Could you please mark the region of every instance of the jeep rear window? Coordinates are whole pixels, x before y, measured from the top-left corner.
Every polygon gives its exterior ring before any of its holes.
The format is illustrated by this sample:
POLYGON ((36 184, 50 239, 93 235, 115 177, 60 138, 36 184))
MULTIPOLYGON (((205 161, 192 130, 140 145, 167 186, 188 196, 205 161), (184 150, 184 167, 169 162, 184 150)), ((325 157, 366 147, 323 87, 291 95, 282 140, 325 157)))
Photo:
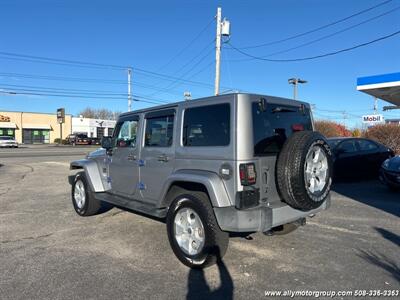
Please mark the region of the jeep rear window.
POLYGON ((183 135, 183 146, 227 146, 230 142, 230 106, 227 102, 223 104, 220 104, 196 107, 186 109, 184 114, 183 135))
POLYGON ((253 102, 252 105, 253 129, 254 147, 254 156, 273 155, 279 153, 286 139, 294 132, 293 125, 303 127, 304 130, 312 130, 312 123, 309 109, 305 107, 275 104, 267 104, 265 111, 261 111, 260 106, 258 102, 253 102))

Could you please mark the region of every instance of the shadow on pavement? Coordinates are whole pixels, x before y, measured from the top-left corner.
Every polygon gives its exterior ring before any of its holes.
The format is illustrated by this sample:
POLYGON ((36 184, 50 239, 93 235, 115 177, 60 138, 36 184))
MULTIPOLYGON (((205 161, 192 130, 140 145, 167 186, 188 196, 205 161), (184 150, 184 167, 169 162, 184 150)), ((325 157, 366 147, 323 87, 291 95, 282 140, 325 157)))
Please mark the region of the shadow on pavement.
MULTIPOLYGON (((188 289, 187 298, 188 300, 195 299, 228 299, 226 300, 233 299, 233 294, 234 286, 232 278, 225 264, 218 254, 217 265, 220 277, 221 286, 214 290, 212 290, 207 283, 203 269, 191 269, 188 276, 188 289)), ((219 255, 219 248, 217 251, 219 255)))
MULTIPOLYGON (((400 283, 400 267, 395 260, 389 258, 383 254, 376 254, 369 251, 359 250, 360 253, 357 255, 369 263, 381 268, 390 273, 393 277, 395 279, 400 283)), ((390 231, 383 228, 377 227, 373 227, 377 232, 381 234, 382 237, 396 245, 396 246, 400 247, 400 236, 390 231)))
POLYGON ((400 193, 391 191, 385 186, 378 181, 374 180, 374 181, 353 182, 343 183, 337 183, 333 185, 333 190, 337 193, 350 198, 357 201, 382 210, 386 212, 394 215, 400 217, 400 193))
POLYGON ((374 227, 374 228, 377 232, 381 234, 381 236, 399 247, 400 247, 400 236, 394 233, 383 228, 378 227, 374 227))
POLYGON ((391 274, 393 278, 400 282, 400 267, 396 262, 395 260, 391 259, 383 254, 376 254, 372 252, 363 250, 358 250, 361 252, 357 255, 369 263, 381 268, 391 274))

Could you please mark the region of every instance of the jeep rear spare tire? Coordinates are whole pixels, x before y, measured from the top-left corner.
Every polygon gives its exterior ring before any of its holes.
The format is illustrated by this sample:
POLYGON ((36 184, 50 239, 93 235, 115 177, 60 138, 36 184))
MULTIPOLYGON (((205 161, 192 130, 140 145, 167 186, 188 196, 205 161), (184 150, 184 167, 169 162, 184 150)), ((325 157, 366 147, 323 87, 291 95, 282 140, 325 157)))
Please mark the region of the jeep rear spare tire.
POLYGON ((319 207, 325 201, 329 194, 332 181, 332 164, 331 151, 323 135, 318 132, 308 131, 295 132, 291 137, 287 139, 278 157, 276 173, 277 185, 283 201, 293 208, 305 211, 311 210, 319 207))

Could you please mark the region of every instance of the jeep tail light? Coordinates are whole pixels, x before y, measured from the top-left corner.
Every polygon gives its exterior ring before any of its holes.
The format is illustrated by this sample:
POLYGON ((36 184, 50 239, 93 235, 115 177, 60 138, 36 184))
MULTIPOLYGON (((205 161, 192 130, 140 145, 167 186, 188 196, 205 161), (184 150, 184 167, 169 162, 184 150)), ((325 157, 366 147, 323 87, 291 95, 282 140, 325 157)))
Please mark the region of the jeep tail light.
POLYGON ((293 124, 292 126, 292 130, 295 132, 302 131, 304 131, 304 125, 302 124, 293 124))
POLYGON ((248 163, 246 164, 240 164, 239 167, 239 172, 241 184, 244 186, 252 185, 256 183, 256 175, 255 164, 253 163, 248 163))

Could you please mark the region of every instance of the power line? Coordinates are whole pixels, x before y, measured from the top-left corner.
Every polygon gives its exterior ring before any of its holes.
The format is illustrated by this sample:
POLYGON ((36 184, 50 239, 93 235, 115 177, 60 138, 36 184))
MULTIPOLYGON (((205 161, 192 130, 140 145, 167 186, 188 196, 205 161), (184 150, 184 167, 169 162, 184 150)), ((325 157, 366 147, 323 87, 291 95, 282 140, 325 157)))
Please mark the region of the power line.
POLYGON ((0 76, 4 77, 19 78, 37 79, 50 80, 62 81, 83 82, 105 83, 114 84, 121 84, 126 85, 126 81, 120 80, 103 79, 93 78, 68 77, 61 76, 57 76, 39 75, 33 74, 11 73, 0 73, 0 76))
POLYGON ((281 43, 287 41, 303 36, 313 33, 332 26, 345 21, 352 18, 365 13, 374 9, 392 2, 392 0, 388 0, 381 3, 368 8, 341 19, 338 20, 324 25, 305 32, 293 35, 286 38, 266 43, 250 46, 241 47, 240 49, 245 49, 258 48, 266 46, 268 46, 281 43))
POLYGON ((195 42, 208 28, 212 23, 214 20, 214 18, 212 18, 209 22, 194 38, 184 47, 177 53, 165 64, 158 69, 161 70, 168 66, 170 64, 178 57, 195 42))
POLYGON ((45 63, 64 65, 89 68, 95 67, 100 68, 112 69, 119 70, 126 70, 130 66, 124 66, 108 64, 88 62, 82 61, 70 60, 62 59, 37 56, 21 54, 0 51, 0 55, 7 56, 12 56, 6 59, 10 59, 27 61, 45 63))
MULTIPOLYGON (((104 98, 116 98, 121 99, 122 96, 124 100, 128 95, 125 93, 115 93, 102 91, 71 89, 53 88, 49 88, 26 86, 11 85, 1 84, 0 89, 12 91, 32 92, 47 93, 78 96, 82 97, 93 96, 104 98), (103 97, 105 96, 111 96, 109 97, 103 97)), ((132 95, 138 98, 146 99, 144 100, 149 100, 155 103, 168 103, 169 101, 151 98, 137 94, 132 95)))
MULTIPOLYGON (((42 80, 47 80, 64 81, 75 82, 98 83, 125 85, 126 85, 126 81, 121 80, 117 80, 92 78, 88 78, 66 77, 57 76, 37 75, 32 74, 10 73, 0 73, 0 77, 17 78, 37 79, 42 80)), ((170 88, 168 91, 161 87, 156 86, 135 81, 133 82, 137 86, 152 90, 161 91, 174 95, 180 95, 180 93, 176 91, 172 91, 170 88)))
MULTIPOLYGON (((189 74, 191 72, 207 58, 213 51, 213 49, 210 50, 212 51, 207 52, 206 55, 202 56, 193 66, 184 73, 182 74, 181 78, 183 78, 189 74)), ((180 85, 184 83, 183 82, 178 80, 175 80, 175 81, 169 84, 166 88, 167 90, 170 89, 175 88, 180 85)))
MULTIPOLYGON (((327 35, 321 37, 299 45, 282 50, 268 54, 269 55, 261 56, 264 58, 268 57, 289 52, 293 50, 301 48, 315 43, 326 39, 337 35, 341 33, 345 32, 367 23, 394 12, 400 9, 400 6, 383 13, 363 21, 353 25, 327 35)), ((230 60, 233 61, 242 61, 251 60, 249 57, 248 59, 244 59, 230 60)), ((243 48, 238 48, 241 49, 243 48)))
MULTIPOLYGON (((177 74, 184 69, 199 57, 203 54, 205 50, 206 50, 213 44, 215 40, 214 39, 209 43, 196 54, 198 55, 196 55, 180 68, 172 75, 173 77, 176 73, 177 74)), ((176 79, 164 87, 162 89, 166 92, 170 91, 172 88, 176 87, 175 83, 176 83, 180 80, 176 79)), ((184 78, 184 77, 187 73, 187 72, 182 75, 178 78, 184 78)), ((156 93, 152 93, 148 95, 151 96, 155 94, 156 93)), ((208 51, 207 56, 209 53, 208 51)))
POLYGON ((304 61, 316 59, 331 56, 345 52, 351 51, 380 41, 390 38, 396 35, 400 34, 400 30, 395 32, 394 32, 385 36, 380 37, 374 40, 373 40, 360 44, 347 48, 327 53, 319 55, 307 57, 298 58, 284 59, 269 59, 262 57, 252 55, 241 50, 234 46, 229 42, 229 45, 234 49, 243 55, 244 55, 253 59, 271 62, 287 62, 304 61))
MULTIPOLYGON (((11 91, 5 90, 1 90, 0 93, 2 93, 10 95, 23 95, 38 96, 53 97, 74 98, 95 99, 119 100, 126 100, 126 98, 111 97, 91 96, 74 95, 68 94, 59 94, 32 92, 17 91, 9 90, 11 91)), ((142 102, 152 104, 160 105, 160 102, 156 102, 142 99, 134 98, 132 98, 132 100, 138 102, 142 102)))
POLYGON ((141 68, 137 68, 129 66, 122 66, 118 65, 104 64, 72 60, 68 60, 36 56, 5 52, 0 51, 0 55, 6 56, 8 57, 0 57, 0 59, 7 59, 28 61, 36 63, 44 63, 51 64, 72 66, 79 67, 89 67, 110 69, 121 70, 126 70, 127 68, 131 68, 137 73, 145 76, 159 78, 168 81, 180 81, 190 83, 195 85, 204 87, 213 88, 213 85, 208 83, 197 81, 190 80, 156 72, 154 71, 149 71, 141 68))

